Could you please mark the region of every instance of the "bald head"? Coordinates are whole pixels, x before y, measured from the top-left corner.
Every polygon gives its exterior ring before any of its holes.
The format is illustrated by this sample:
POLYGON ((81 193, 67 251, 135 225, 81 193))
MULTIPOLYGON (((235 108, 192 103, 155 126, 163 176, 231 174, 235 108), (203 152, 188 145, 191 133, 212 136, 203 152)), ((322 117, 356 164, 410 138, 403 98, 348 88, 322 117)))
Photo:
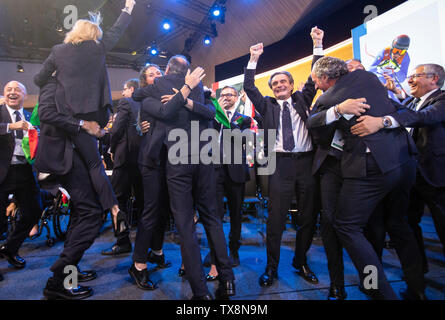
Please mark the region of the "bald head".
POLYGON ((5 85, 4 90, 5 103, 10 107, 17 110, 23 107, 24 100, 26 99, 27 95, 26 87, 21 83, 17 81, 10 81, 5 85))
POLYGON ((170 58, 166 68, 166 74, 178 74, 183 75, 185 76, 187 72, 190 67, 190 64, 185 56, 180 55, 176 55, 170 58))

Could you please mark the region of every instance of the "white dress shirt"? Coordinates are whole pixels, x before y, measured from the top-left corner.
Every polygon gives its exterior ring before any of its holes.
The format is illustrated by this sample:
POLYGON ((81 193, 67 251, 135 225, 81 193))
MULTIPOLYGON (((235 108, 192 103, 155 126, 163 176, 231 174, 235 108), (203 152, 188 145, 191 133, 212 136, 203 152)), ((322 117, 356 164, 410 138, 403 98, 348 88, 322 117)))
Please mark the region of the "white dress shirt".
MULTIPOLYGON (((25 157, 25 155, 22 148, 22 139, 17 139, 19 138, 15 137, 15 145, 13 155, 11 162, 11 164, 23 164, 27 162, 25 161, 21 160, 16 156, 25 157)), ((10 115, 12 123, 15 123, 16 116, 15 111, 19 111, 22 120, 26 120, 24 115, 23 108, 16 110, 6 105, 6 107, 10 115)), ((12 132, 9 129, 9 123, 7 126, 7 131, 8 133, 12 132)), ((25 132, 22 133, 25 135, 25 132)))

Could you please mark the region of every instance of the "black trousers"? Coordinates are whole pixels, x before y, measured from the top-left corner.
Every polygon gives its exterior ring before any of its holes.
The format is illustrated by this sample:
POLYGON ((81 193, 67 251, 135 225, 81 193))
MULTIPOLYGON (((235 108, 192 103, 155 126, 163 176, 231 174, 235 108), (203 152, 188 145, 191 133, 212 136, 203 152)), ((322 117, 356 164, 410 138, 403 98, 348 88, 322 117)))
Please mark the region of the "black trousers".
POLYGON ((216 213, 215 185, 216 187, 215 174, 213 165, 195 164, 178 164, 174 165, 168 162, 166 167, 168 188, 169 192, 171 209, 174 217, 181 244, 181 251, 182 259, 186 272, 186 277, 190 284, 194 296, 203 296, 208 294, 204 271, 201 259, 200 247, 196 236, 193 219, 195 214, 195 209, 198 210, 200 219, 205 229, 210 247, 214 250, 216 258, 215 264, 221 279, 227 281, 233 280, 234 276, 228 256, 225 238, 220 217, 216 213))
POLYGON ((340 161, 329 155, 324 161, 320 169, 320 184, 322 208, 320 226, 321 236, 326 254, 331 285, 338 287, 344 287, 344 281, 343 246, 334 229, 333 224, 337 203, 343 182, 343 180, 341 172, 340 161))
POLYGON ((283 232, 285 225, 287 212, 290 208, 293 194, 296 193, 298 212, 298 224, 300 228, 297 231, 295 248, 294 263, 299 266, 306 263, 306 253, 310 247, 315 229, 317 213, 315 209, 315 197, 317 190, 316 181, 311 172, 313 157, 312 151, 305 153, 301 153, 294 157, 284 157, 277 154, 276 163, 276 171, 270 176, 269 181, 270 208, 267 223, 266 235, 267 255, 267 268, 276 271, 279 265, 281 241, 283 232))
POLYGON ((383 175, 371 154, 366 155, 367 177, 358 179, 345 178, 340 193, 334 223, 334 227, 343 245, 347 251, 359 274, 362 284, 366 275, 364 271, 366 266, 373 266, 377 268, 378 274, 378 290, 385 299, 397 299, 397 296, 386 279, 381 262, 372 245, 366 238, 363 230, 377 206, 385 197, 391 205, 384 213, 385 228, 389 234, 399 257, 409 290, 418 291, 424 291, 425 286, 419 250, 413 234, 406 221, 406 214, 409 197, 409 191, 415 181, 415 160, 409 161, 383 175))
MULTIPOLYGON (((229 248, 231 252, 237 252, 240 246, 242 222, 242 207, 244 199, 245 183, 239 183, 233 182, 229 175, 227 165, 224 165, 215 167, 216 186, 217 198, 217 213, 222 222, 225 213, 224 206, 224 196, 226 197, 229 210, 230 219, 229 248)), ((214 253, 211 249, 211 263, 214 264, 215 260, 214 253)))
POLYGON ((92 179, 89 174, 88 168, 75 148, 73 155, 73 166, 69 173, 59 177, 61 185, 67 190, 70 196, 73 207, 70 213, 70 223, 64 244, 64 248, 58 260, 52 265, 50 269, 54 274, 54 278, 58 281, 62 281, 65 276, 63 272, 65 266, 70 265, 77 266, 85 251, 91 246, 98 235, 102 224, 102 208, 99 202, 98 196, 93 187, 92 179))
POLYGON ((142 175, 144 198, 144 206, 138 225, 133 256, 133 261, 139 263, 146 263, 147 259, 148 249, 158 250, 162 249, 164 237, 169 217, 168 193, 165 172, 165 162, 160 166, 153 167, 141 166, 140 169, 142 175))
MULTIPOLYGON (((136 215, 139 220, 144 206, 142 178, 138 165, 135 163, 125 163, 125 164, 114 169, 111 178, 111 183, 117 199, 120 209, 126 211, 133 190, 134 193, 137 207, 140 212, 136 215)), ((130 231, 128 228, 126 231, 121 233, 117 238, 116 245, 132 245, 129 237, 130 231)), ((128 216, 133 212, 127 212, 128 216)))
POLYGON ((422 231, 419 225, 424 212, 425 205, 427 205, 431 213, 437 234, 442 244, 442 248, 445 255, 445 187, 435 187, 428 183, 421 174, 417 171, 416 181, 410 195, 410 203, 408 213, 408 222, 414 233, 421 252, 424 269, 428 271, 428 264, 426 256, 423 238, 422 231))
POLYGON ((15 199, 21 212, 21 217, 17 224, 15 229, 8 237, 6 244, 6 248, 11 254, 15 255, 24 241, 28 236, 30 231, 38 221, 42 213, 42 206, 40 194, 32 169, 31 165, 27 164, 21 165, 12 165, 10 166, 6 177, 0 186, 0 225, 7 225, 6 208, 9 204, 8 197, 9 194, 14 194, 15 199))
POLYGON ((100 203, 104 211, 111 209, 114 205, 118 204, 116 197, 109 179, 105 172, 102 160, 99 152, 96 138, 81 130, 78 134, 70 137, 76 147, 78 153, 84 161, 91 177, 92 186, 99 197, 100 203))

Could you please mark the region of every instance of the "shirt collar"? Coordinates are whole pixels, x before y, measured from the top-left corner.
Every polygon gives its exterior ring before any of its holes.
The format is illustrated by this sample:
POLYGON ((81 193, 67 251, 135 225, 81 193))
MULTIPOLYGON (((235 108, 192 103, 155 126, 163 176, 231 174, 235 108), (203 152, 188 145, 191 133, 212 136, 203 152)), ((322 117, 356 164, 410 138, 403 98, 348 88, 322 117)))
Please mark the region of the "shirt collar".
POLYGON ((280 106, 282 108, 285 101, 287 101, 289 104, 290 107, 292 104, 292 97, 291 95, 288 99, 284 100, 277 100, 277 102, 280 106))
POLYGON ((24 117, 23 107, 22 107, 18 110, 12 108, 6 104, 5 105, 11 117, 11 120, 15 121, 15 116, 13 119, 14 113, 15 111, 19 111, 19 113, 20 113, 23 120, 25 120, 24 117))
POLYGON ((236 109, 236 105, 235 105, 233 106, 232 107, 232 108, 226 110, 225 108, 226 115, 228 111, 231 112, 232 117, 236 109))

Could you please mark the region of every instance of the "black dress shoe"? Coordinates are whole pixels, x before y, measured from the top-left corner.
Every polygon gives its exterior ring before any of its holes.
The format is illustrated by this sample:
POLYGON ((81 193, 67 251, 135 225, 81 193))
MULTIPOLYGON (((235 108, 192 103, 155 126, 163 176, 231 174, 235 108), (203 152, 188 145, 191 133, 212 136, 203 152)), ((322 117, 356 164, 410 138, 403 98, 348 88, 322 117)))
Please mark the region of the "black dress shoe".
POLYGON ((153 253, 153 251, 148 252, 147 261, 153 264, 156 264, 158 268, 159 268, 163 269, 171 267, 172 263, 169 261, 165 261, 165 256, 164 254, 160 255, 157 255, 153 253))
POLYGON ((114 231, 116 239, 117 238, 124 232, 126 232, 130 228, 128 224, 127 217, 126 213, 120 210, 117 214, 116 223, 116 228, 114 231))
POLYGON ((0 257, 6 258, 9 263, 15 267, 15 268, 20 269, 24 268, 26 264, 26 261, 17 254, 15 255, 11 254, 7 249, 5 245, 4 245, 0 247, 0 257))
POLYGON ((146 269, 141 270, 141 271, 137 270, 134 264, 135 263, 133 263, 129 270, 129 273, 132 278, 140 289, 147 290, 153 290, 157 288, 155 284, 149 279, 148 270, 146 269))
POLYGON ((328 298, 328 300, 345 300, 347 296, 344 286, 339 287, 331 285, 330 288, 328 298))
POLYGON ((190 299, 192 300, 214 300, 214 299, 210 293, 208 294, 207 294, 203 296, 198 296, 200 297, 194 296, 190 299))
POLYGON ((53 278, 49 278, 43 293, 46 298, 51 299, 77 300, 87 298, 93 294, 93 290, 89 287, 79 286, 76 288, 69 289, 65 289, 62 282, 56 282, 53 278))
POLYGON ((215 298, 218 299, 228 299, 230 296, 234 296, 236 293, 234 280, 230 280, 228 281, 220 281, 217 289, 215 292, 215 298))
POLYGON ((78 282, 85 282, 90 281, 98 277, 96 271, 92 270, 88 270, 82 271, 78 266, 78 282))
POLYGON ((113 256, 122 254, 126 253, 130 253, 132 250, 131 244, 127 245, 120 245, 114 244, 110 249, 102 251, 101 253, 102 255, 113 256))
POLYGON ((319 281, 318 280, 314 273, 311 270, 307 264, 300 266, 296 265, 295 262, 292 262, 292 266, 297 270, 297 274, 301 276, 304 280, 312 284, 318 284, 319 281))
POLYGON ((185 269, 180 268, 178 271, 178 276, 181 277, 185 276, 186 272, 185 273, 185 269))
POLYGON ((206 281, 214 281, 219 279, 219 275, 214 276, 209 274, 207 274, 206 277, 206 281))
POLYGON ((277 278, 278 276, 277 272, 270 269, 266 269, 265 273, 262 274, 259 279, 259 285, 262 287, 269 287, 273 284, 274 278, 277 278))
POLYGON ((232 267, 236 267, 240 265, 240 263, 239 256, 237 251, 231 251, 229 257, 232 263, 232 267))
POLYGON ((412 292, 407 289, 403 289, 398 292, 403 300, 407 300, 411 301, 418 300, 428 300, 424 292, 412 292))

